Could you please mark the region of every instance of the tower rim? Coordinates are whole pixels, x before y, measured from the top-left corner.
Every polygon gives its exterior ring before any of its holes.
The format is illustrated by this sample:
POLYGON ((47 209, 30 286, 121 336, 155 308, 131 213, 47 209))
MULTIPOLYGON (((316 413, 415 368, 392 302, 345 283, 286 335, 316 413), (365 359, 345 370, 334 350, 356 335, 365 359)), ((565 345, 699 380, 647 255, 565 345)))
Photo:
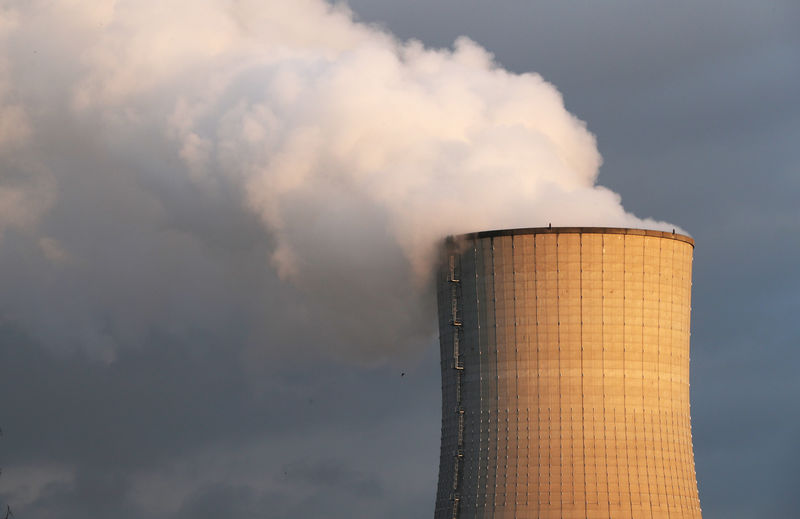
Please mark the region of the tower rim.
POLYGON ((613 227, 594 227, 582 226, 580 227, 534 227, 488 230, 449 236, 446 240, 480 239, 494 237, 539 234, 615 234, 649 236, 685 242, 694 247, 695 245, 694 239, 689 236, 679 233, 637 228, 613 227))

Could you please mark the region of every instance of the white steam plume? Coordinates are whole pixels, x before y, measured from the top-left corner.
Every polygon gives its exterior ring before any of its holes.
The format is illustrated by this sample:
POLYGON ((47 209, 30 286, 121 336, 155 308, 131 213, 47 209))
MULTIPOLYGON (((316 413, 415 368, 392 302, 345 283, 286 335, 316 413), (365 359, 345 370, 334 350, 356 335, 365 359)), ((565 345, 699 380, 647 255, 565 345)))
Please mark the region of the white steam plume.
MULTIPOLYGON (((108 156, 136 163, 155 153, 171 154, 182 165, 165 167, 163 173, 200 187, 207 196, 232 193, 259 218, 275 241, 270 261, 281 277, 306 292, 313 317, 334 326, 338 340, 356 351, 387 351, 405 346, 414 335, 424 334, 433 312, 422 295, 440 238, 449 234, 501 228, 553 225, 621 226, 672 229, 672 225, 636 218, 621 207, 619 196, 595 183, 601 161, 593 135, 567 110, 557 89, 534 73, 516 74, 499 67, 488 52, 467 38, 459 38, 451 49, 430 49, 415 41, 403 42, 377 28, 358 23, 347 8, 315 0, 98 1, 64 0, 52 2, 23 2, 0 11, 1 68, 17 81, 0 80, 0 114, 11 114, 0 125, 0 151, 4 164, 19 164, 34 152, 42 164, 14 170, 40 172, 26 182, 0 187, 0 214, 38 209, 44 214, 53 203, 37 186, 70 183, 70 175, 59 165, 65 154, 83 154, 90 167, 107 168, 108 156), (95 141, 67 152, 52 135, 56 123, 64 134, 91 136, 95 141), (22 204, 25 193, 38 203, 22 204)), ((81 254, 64 241, 40 235, 48 250, 79 264, 81 254)), ((18 218, 35 236, 37 218, 26 213, 18 218)))

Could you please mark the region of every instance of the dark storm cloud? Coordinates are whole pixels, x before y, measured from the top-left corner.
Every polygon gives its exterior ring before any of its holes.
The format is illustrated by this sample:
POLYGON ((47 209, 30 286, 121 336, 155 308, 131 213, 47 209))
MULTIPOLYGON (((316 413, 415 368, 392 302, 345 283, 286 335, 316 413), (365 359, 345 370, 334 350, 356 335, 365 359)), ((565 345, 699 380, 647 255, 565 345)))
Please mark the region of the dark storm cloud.
MULTIPOLYGON (((442 0, 397 4, 387 0, 354 0, 349 3, 366 20, 385 25, 402 37, 415 37, 443 47, 460 34, 467 34, 496 54, 502 63, 514 70, 536 70, 550 78, 565 92, 581 89, 607 95, 611 90, 626 95, 641 95, 643 88, 662 84, 702 70, 710 64, 758 51, 767 42, 797 43, 796 24, 800 18, 800 10, 794 2, 783 0, 758 3, 713 1, 701 4, 686 2, 646 6, 632 1, 613 1, 601 3, 563 4, 548 2, 510 2, 498 5, 473 0, 469 1, 442 0)), ((568 106, 591 104, 588 99, 568 99, 568 106)))
MULTIPOLYGON (((276 240, 241 202, 241 192, 224 182, 209 191, 175 173, 184 167, 159 136, 145 133, 116 139, 110 129, 88 119, 78 131, 64 132, 71 100, 64 91, 28 115, 33 120, 44 112, 54 124, 36 129, 40 150, 54 150, 63 179, 49 177, 36 149, 26 151, 29 162, 2 161, 3 186, 35 193, 27 207, 0 197, 14 212, 0 213, 3 320, 0 330, 0 461, 0 498, 10 502, 19 517, 68 519, 82 517, 269 517, 423 517, 431 515, 438 457, 439 381, 434 339, 420 339, 426 350, 370 369, 353 368, 325 354, 334 338, 297 290, 280 282, 268 264, 276 240), (147 155, 125 148, 128 139, 146 143, 147 155), (24 230, 35 219, 41 234, 33 235, 24 230)), ((706 519, 793 517, 797 512, 800 467, 797 366, 800 362, 800 332, 794 315, 800 292, 800 213, 797 209, 800 128, 798 7, 795 2, 714 2, 652 6, 620 2, 576 6, 554 3, 354 0, 352 5, 360 17, 431 45, 450 46, 457 35, 469 35, 515 72, 536 71, 559 86, 568 108, 589 123, 605 159, 599 181, 621 194, 627 208, 639 215, 674 221, 695 236, 692 376, 694 437, 701 502, 706 519)), ((55 49, 43 68, 45 28, 35 26, 14 49, 30 65, 23 73, 34 94, 47 90, 56 77, 76 76, 63 49, 55 49)), ((12 116, 17 102, 0 82, 0 109, 12 116)))
POLYGON ((332 491, 349 493, 359 498, 378 498, 383 494, 383 489, 379 481, 373 478, 366 477, 358 472, 348 470, 339 463, 328 460, 315 460, 311 461, 296 462, 282 466, 282 476, 287 480, 291 478, 314 486, 327 487, 332 491))
POLYGON ((403 499, 419 500, 435 482, 435 466, 424 466, 435 454, 437 408, 423 411, 437 389, 435 358, 428 356, 423 370, 409 365, 407 377, 400 377, 395 367, 365 374, 330 365, 323 369, 313 360, 300 369, 290 361, 258 372, 268 380, 252 380, 246 369, 241 343, 232 337, 197 337, 191 340, 152 336, 139 350, 124 350, 111 365, 78 355, 55 356, 9 325, 0 332, 4 429, 4 497, 32 516, 63 518, 80 517, 88 511, 97 516, 135 517, 150 513, 165 517, 187 517, 205 507, 270 517, 325 516, 347 518, 355 509, 366 515, 378 513, 389 502, 395 502, 398 518, 409 512, 403 499), (387 435, 394 451, 404 453, 404 459, 385 463, 387 435), (394 438, 393 433, 419 420, 425 424, 394 438), (404 495, 385 495, 389 484, 406 488, 404 495), (332 499, 341 505, 341 515, 326 513, 332 499), (356 509, 344 506, 356 502, 356 509))

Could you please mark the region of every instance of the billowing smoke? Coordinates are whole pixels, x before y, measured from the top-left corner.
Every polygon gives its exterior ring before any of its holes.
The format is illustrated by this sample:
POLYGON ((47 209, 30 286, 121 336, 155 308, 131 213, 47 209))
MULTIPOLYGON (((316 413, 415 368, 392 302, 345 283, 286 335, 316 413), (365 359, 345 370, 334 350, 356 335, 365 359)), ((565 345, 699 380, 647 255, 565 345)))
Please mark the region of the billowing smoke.
POLYGON ((518 74, 502 69, 488 52, 467 38, 459 38, 450 49, 431 49, 358 22, 346 7, 317 0, 24 1, 0 10, 0 255, 8 283, 0 308, 3 317, 40 332, 40 340, 71 344, 112 357, 116 348, 146 339, 155 329, 189 336, 196 327, 240 324, 248 341, 275 344, 281 321, 313 327, 321 349, 347 350, 374 359, 424 340, 433 320, 428 284, 437 242, 447 234, 499 228, 552 225, 590 225, 673 228, 625 213, 617 194, 595 184, 601 160, 593 135, 567 110, 557 89, 534 73, 518 74), (283 282, 268 279, 271 268, 283 282))

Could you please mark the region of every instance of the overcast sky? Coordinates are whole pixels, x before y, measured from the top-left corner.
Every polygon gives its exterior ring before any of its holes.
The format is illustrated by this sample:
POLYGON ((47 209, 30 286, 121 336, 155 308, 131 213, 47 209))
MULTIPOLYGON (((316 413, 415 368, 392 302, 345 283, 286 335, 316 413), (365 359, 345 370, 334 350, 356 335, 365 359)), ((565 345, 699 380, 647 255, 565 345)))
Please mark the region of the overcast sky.
MULTIPOLYGON (((286 20, 317 20, 319 24, 283 30, 280 20, 241 16, 248 4, 173 2, 174 9, 146 9, 133 2, 11 2, 0 3, 0 428, 0 504, 9 503, 19 519, 136 518, 413 518, 433 515, 440 431, 440 384, 433 301, 424 284, 426 249, 406 229, 441 229, 392 206, 381 193, 403 189, 417 216, 431 200, 420 198, 422 175, 411 185, 383 184, 369 176, 370 190, 351 191, 385 156, 352 154, 300 130, 316 125, 335 134, 350 125, 329 108, 338 105, 305 83, 335 76, 347 114, 372 101, 370 85, 386 68, 363 66, 360 42, 366 41, 381 65, 387 32, 447 53, 407 49, 401 72, 414 68, 412 100, 393 90, 394 100, 445 112, 450 96, 427 98, 428 67, 440 67, 458 83, 489 85, 470 93, 499 115, 509 105, 547 121, 568 144, 569 153, 537 148, 534 160, 571 166, 542 184, 564 204, 595 203, 612 218, 629 218, 608 190, 594 189, 599 154, 603 156, 596 183, 620 195, 625 210, 639 218, 671 222, 696 240, 692 316, 692 422, 701 505, 706 519, 795 518, 800 510, 800 327, 796 315, 800 302, 800 5, 795 0, 676 2, 651 7, 639 2, 421 1, 351 0, 358 26, 343 12, 321 13, 310 0, 286 20), (291 40, 291 66, 258 61, 259 45, 269 49, 291 40), (272 143, 273 134, 326 150, 305 164, 290 145, 272 143), (329 187, 330 197, 296 189, 303 182, 329 187), (278 96, 308 91, 304 103, 292 104, 278 96), (563 96, 563 107, 554 89, 524 72, 537 72, 563 96), (560 196, 576 190, 586 196, 576 203, 560 196), (301 181, 282 173, 302 168, 301 181), (318 162, 336 166, 320 173, 318 162)), ((483 134, 462 167, 496 164, 497 141, 464 122, 464 134, 483 134)), ((438 169, 463 154, 437 142, 423 152, 438 169)), ((416 115, 408 123, 434 142, 437 131, 451 131, 416 115)), ((416 171, 406 149, 379 147, 386 157, 416 171)), ((383 115, 400 128, 407 122, 399 112, 383 115)), ((546 212, 533 208, 530 225, 541 225, 546 212)))

